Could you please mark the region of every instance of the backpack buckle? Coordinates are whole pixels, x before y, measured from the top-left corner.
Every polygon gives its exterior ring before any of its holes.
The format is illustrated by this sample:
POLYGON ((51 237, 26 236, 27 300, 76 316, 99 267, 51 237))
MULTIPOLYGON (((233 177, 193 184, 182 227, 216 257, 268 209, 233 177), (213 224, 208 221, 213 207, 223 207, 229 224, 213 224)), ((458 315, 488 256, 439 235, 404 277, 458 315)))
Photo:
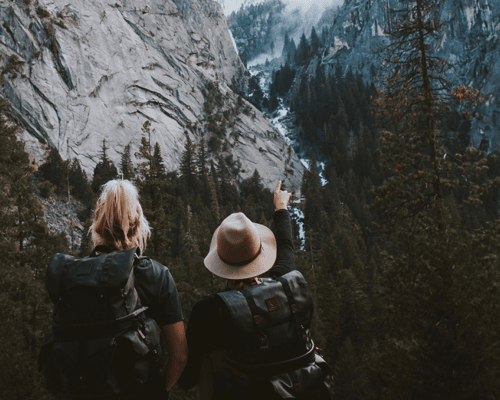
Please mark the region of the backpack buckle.
POLYGON ((309 334, 304 326, 305 325, 300 325, 299 330, 298 328, 298 333, 300 340, 306 340, 308 338, 309 334))
POLYGON ((269 348, 269 345, 268 340, 266 335, 262 335, 260 336, 259 337, 259 342, 260 346, 259 349, 261 350, 265 350, 269 348))

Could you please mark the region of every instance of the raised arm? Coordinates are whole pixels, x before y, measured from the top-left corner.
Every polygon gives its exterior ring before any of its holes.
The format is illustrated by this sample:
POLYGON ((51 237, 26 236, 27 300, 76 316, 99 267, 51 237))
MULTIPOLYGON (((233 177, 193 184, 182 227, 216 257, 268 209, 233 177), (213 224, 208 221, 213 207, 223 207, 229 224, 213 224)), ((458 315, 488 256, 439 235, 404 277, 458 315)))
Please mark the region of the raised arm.
POLYGON ((274 199, 273 199, 276 210, 273 216, 273 218, 275 225, 275 232, 274 232, 277 243, 277 258, 275 263, 269 272, 270 277, 281 276, 295 269, 295 255, 294 251, 292 230, 290 216, 288 210, 288 204, 291 198, 292 194, 281 190, 282 181, 279 181, 274 194, 274 199))

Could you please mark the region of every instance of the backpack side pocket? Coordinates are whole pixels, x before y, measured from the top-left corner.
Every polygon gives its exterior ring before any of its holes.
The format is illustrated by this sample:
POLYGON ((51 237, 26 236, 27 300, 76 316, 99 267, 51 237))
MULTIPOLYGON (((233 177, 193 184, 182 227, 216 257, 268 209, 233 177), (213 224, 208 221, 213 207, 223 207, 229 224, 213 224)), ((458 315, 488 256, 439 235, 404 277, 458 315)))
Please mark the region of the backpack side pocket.
POLYGON ((155 320, 148 318, 143 320, 136 329, 130 330, 125 333, 118 338, 120 341, 121 351, 128 351, 128 363, 130 366, 130 378, 135 382, 139 384, 143 384, 158 376, 164 360, 161 344, 161 337, 160 330, 155 320))

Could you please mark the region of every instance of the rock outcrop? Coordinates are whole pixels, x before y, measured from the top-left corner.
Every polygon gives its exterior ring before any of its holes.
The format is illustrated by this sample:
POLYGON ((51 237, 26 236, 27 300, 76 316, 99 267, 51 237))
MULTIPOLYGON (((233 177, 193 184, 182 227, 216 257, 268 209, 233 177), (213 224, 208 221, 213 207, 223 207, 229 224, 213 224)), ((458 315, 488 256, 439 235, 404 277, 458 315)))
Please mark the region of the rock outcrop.
MULTIPOLYGON (((144 121, 151 121, 151 141, 160 143, 167 170, 178 168, 187 134, 195 144, 204 136, 207 143, 214 137, 213 126, 218 127, 217 140, 212 141, 211 156, 215 158, 226 152, 241 163, 241 172, 237 179, 249 177, 257 168, 266 186, 271 187, 282 176, 287 164, 295 160, 296 172, 289 178, 295 187, 299 188, 303 170, 295 154, 289 153, 285 142, 262 113, 236 95, 230 88, 231 82, 244 79, 246 71, 233 46, 220 4, 210 0, 39 0, 4 1, 0 0, 0 51, 4 83, 1 87, 0 94, 11 102, 11 113, 24 130, 23 139, 35 139, 58 149, 63 158, 77 157, 88 172, 92 173, 105 138, 109 156, 117 166, 124 148, 130 142, 133 154, 139 147, 144 121), (215 104, 209 104, 214 98, 223 99, 215 104)), ((35 153, 36 145, 29 148, 35 153)))
MULTIPOLYGON (((447 22, 444 34, 436 49, 437 55, 454 63, 454 70, 450 72, 449 79, 456 85, 469 84, 485 93, 487 101, 476 109, 479 117, 473 120, 471 131, 471 145, 490 150, 500 150, 500 72, 500 2, 488 0, 444 0, 441 5, 441 20, 447 22)), ((366 79, 370 80, 375 72, 380 73, 380 60, 371 53, 381 47, 381 41, 389 39, 383 32, 391 22, 386 6, 382 0, 346 0, 335 20, 329 36, 329 46, 325 48, 320 61, 324 65, 331 65, 333 69, 339 63, 345 70, 350 67, 354 71, 362 73, 366 79)), ((398 0, 392 0, 388 3, 397 4, 398 0)))
MULTIPOLYGON (((443 0, 441 4, 440 14, 441 20, 447 22, 444 34, 436 44, 436 54, 455 65, 449 76, 450 81, 457 85, 471 85, 484 93, 486 101, 476 109, 479 117, 472 122, 470 145, 491 151, 500 150, 500 72, 500 2, 489 0, 443 0)), ((349 68, 356 73, 361 73, 366 81, 372 80, 373 76, 384 74, 381 58, 375 54, 380 48, 386 45, 389 39, 384 31, 391 23, 392 16, 387 12, 387 5, 400 7, 401 3, 397 0, 345 0, 343 5, 337 10, 327 10, 318 24, 321 27, 329 17, 328 37, 319 57, 315 57, 305 69, 306 75, 314 74, 318 64, 334 69, 339 65, 345 73, 349 68)), ((257 34, 241 35, 246 31, 238 26, 232 26, 240 53, 249 52, 248 46, 257 34)), ((262 24, 269 32, 276 31, 275 27, 261 23, 261 19, 255 19, 254 24, 262 24)), ((308 19, 302 14, 303 30, 307 36, 310 31, 305 23, 308 19)), ((275 18, 272 22, 278 25, 282 22, 275 18)), ((295 96, 292 87, 291 96, 295 96)))
POLYGON ((68 246, 71 251, 78 252, 81 246, 82 237, 88 233, 84 231, 84 227, 82 223, 79 219, 78 214, 85 207, 78 201, 72 198, 69 202, 67 199, 48 199, 40 198, 44 211, 44 218, 51 233, 54 234, 58 234, 64 232, 68 241, 68 246))

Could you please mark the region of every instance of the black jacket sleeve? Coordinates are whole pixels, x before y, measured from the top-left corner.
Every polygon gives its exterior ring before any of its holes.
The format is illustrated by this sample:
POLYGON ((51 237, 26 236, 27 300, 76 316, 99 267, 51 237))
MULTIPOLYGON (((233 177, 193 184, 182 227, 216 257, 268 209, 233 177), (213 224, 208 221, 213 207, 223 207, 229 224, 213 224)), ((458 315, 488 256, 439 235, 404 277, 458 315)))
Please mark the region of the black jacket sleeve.
POLYGON ((276 277, 281 276, 296 269, 295 266, 295 257, 293 241, 291 221, 289 213, 287 210, 277 210, 273 216, 275 227, 275 236, 277 244, 277 258, 275 263, 269 272, 269 277, 276 277))

